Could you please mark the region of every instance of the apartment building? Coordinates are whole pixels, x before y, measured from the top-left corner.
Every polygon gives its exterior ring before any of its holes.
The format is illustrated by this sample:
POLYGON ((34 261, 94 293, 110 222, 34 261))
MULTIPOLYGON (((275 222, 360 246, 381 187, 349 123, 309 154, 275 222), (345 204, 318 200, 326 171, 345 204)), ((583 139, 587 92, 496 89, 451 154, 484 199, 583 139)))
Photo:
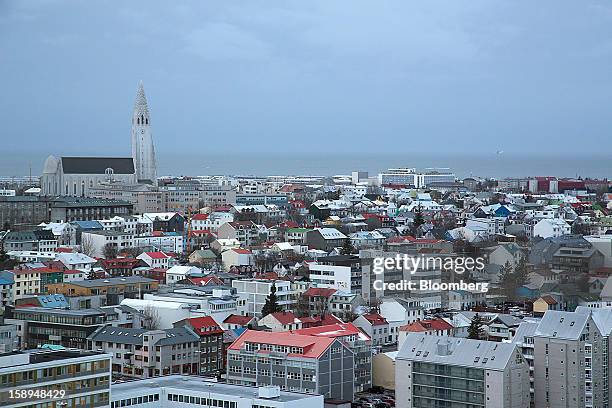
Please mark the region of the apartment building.
POLYGON ((354 392, 364 392, 372 386, 372 354, 371 339, 352 323, 337 323, 332 324, 295 330, 291 333, 302 335, 333 338, 340 340, 352 350, 355 356, 354 375, 355 375, 354 388, 354 392))
POLYGON ((289 332, 273 333, 247 330, 228 348, 227 359, 227 379, 230 384, 257 386, 271 385, 278 386, 283 390, 320 394, 328 398, 353 401, 354 391, 354 370, 355 354, 348 346, 338 339, 334 338, 294 334, 289 332))
POLYGON ((534 373, 535 407, 591 408, 607 406, 609 393, 608 376, 609 359, 607 338, 603 336, 590 313, 583 313, 556 311, 547 311, 538 326, 534 334, 534 373))
POLYGON ((291 311, 295 308, 297 293, 292 287, 291 282, 280 280, 244 279, 242 280, 232 280, 232 287, 236 289, 237 295, 245 300, 245 313, 251 316, 261 317, 261 311, 274 284, 279 306, 285 311, 291 311))
POLYGON ((112 375, 122 378, 148 378, 162 375, 179 374, 199 374, 200 337, 189 327, 179 327, 171 329, 161 330, 122 328, 103 326, 87 337, 87 349, 106 352, 112 354, 112 375))
POLYGON ((24 349, 32 349, 46 345, 55 345, 70 348, 86 349, 86 337, 105 323, 105 313, 99 309, 87 309, 75 310, 40 307, 20 307, 18 308, 6 308, 5 313, 5 322, 17 326, 21 344, 24 349))
POLYGON ((110 402, 110 384, 111 380, 110 365, 110 355, 83 351, 39 349, 26 352, 17 352, 0 355, 0 406, 9 408, 26 407, 108 407, 110 402), (54 390, 65 390, 64 396, 45 395, 54 390), (26 392, 25 398, 14 398, 17 390, 26 392), (33 393, 38 391, 38 395, 26 395, 31 389, 33 393))
POLYGON ((419 333, 411 333, 407 337, 396 358, 396 407, 402 408, 446 407, 460 408, 523 408, 528 407, 530 402, 529 385, 529 367, 516 344, 436 336, 419 333))
POLYGON ((218 407, 229 408, 324 408, 324 396, 282 391, 278 387, 266 386, 257 388, 216 382, 196 377, 172 375, 153 379, 132 381, 118 384, 113 384, 111 408, 117 408, 131 406, 139 408, 174 408, 178 406, 185 408, 218 407))
POLYGON ((199 360, 199 375, 207 375, 216 374, 224 370, 224 352, 223 335, 224 331, 211 316, 203 316, 186 319, 174 323, 175 327, 187 326, 193 330, 200 338, 199 360))

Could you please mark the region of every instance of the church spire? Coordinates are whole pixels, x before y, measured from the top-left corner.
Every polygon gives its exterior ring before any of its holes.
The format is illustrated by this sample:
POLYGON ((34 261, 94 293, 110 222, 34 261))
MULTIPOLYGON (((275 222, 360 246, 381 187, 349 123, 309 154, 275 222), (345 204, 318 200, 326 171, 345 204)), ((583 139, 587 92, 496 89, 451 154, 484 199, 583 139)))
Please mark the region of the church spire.
POLYGON ((155 151, 151 131, 149 114, 147 101, 144 90, 143 82, 140 81, 135 101, 132 122, 132 155, 138 180, 141 182, 156 184, 156 162, 155 151))
POLYGON ((142 79, 139 83, 137 94, 134 107, 134 116, 140 116, 144 115, 148 119, 149 112, 148 111, 148 106, 146 96, 144 90, 143 82, 142 79))

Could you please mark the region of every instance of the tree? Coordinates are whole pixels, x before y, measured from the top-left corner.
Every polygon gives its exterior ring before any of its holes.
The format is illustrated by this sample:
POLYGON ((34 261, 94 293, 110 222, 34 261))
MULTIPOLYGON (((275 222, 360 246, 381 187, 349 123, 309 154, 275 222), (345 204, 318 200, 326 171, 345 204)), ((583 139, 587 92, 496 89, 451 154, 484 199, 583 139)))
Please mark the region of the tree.
POLYGON ((159 328, 161 319, 159 313, 157 309, 151 305, 147 305, 142 312, 143 316, 143 328, 150 330, 155 330, 159 328))
POLYGON ((356 249, 349 238, 345 239, 345 240, 341 249, 341 253, 344 255, 350 255, 356 252, 356 249))
POLYGON ((116 258, 118 253, 117 248, 110 243, 108 243, 104 246, 103 250, 103 254, 106 259, 109 259, 116 258))
POLYGON ((269 314, 279 312, 281 311, 281 307, 278 303, 278 299, 276 293, 276 287, 274 283, 271 287, 270 292, 263 307, 261 312, 263 318, 269 314))
POLYGON ((424 224, 425 222, 422 212, 422 209, 420 205, 415 208, 414 213, 415 213, 412 224, 412 232, 413 236, 417 237, 419 234, 419 230, 420 226, 424 224))
POLYGON ((83 235, 81 241, 81 252, 86 255, 92 257, 95 253, 95 245, 92 238, 88 235, 83 235))
POLYGON ((474 339, 479 340, 484 338, 485 334, 483 320, 477 312, 472 319, 469 327, 468 328, 468 339, 474 339))
POLYGON ((516 297, 517 290, 521 287, 529 283, 529 279, 528 275, 529 273, 525 257, 522 257, 514 269, 508 261, 501 269, 500 280, 500 287, 508 300, 514 300, 516 297))

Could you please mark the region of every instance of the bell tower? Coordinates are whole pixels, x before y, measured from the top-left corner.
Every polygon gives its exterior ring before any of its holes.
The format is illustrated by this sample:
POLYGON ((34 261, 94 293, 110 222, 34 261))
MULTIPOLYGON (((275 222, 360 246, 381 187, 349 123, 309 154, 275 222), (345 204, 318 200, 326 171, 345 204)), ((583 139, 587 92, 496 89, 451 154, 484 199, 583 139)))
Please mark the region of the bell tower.
POLYGON ((135 102, 132 119, 131 141, 132 145, 132 156, 138 181, 143 183, 156 184, 156 163, 155 152, 150 125, 150 119, 147 102, 142 81, 140 81, 135 102))

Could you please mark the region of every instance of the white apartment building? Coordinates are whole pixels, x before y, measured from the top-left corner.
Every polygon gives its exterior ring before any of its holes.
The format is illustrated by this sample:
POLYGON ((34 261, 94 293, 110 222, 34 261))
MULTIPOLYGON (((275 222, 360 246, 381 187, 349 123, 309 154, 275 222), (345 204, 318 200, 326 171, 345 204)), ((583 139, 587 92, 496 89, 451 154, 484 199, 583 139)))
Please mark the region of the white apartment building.
POLYGON ((245 279, 243 280, 236 280, 232 281, 232 287, 236 289, 237 295, 245 300, 245 311, 247 315, 252 316, 261 317, 261 310, 265 304, 266 300, 269 295, 273 284, 276 288, 276 295, 278 299, 278 303, 283 310, 288 311, 292 311, 296 303, 297 293, 292 287, 290 281, 276 280, 245 279))
POLYGON ((347 266, 339 266, 316 264, 309 264, 309 278, 313 286, 348 291, 350 292, 351 288, 351 267, 347 266))

